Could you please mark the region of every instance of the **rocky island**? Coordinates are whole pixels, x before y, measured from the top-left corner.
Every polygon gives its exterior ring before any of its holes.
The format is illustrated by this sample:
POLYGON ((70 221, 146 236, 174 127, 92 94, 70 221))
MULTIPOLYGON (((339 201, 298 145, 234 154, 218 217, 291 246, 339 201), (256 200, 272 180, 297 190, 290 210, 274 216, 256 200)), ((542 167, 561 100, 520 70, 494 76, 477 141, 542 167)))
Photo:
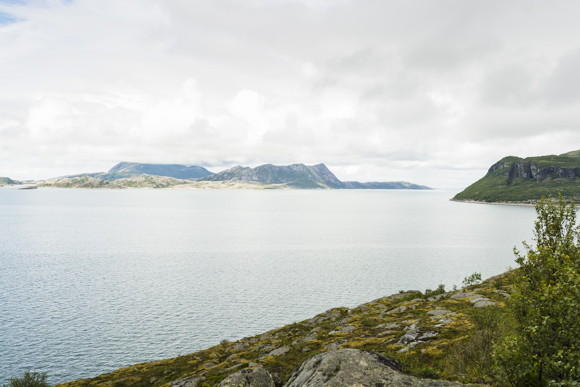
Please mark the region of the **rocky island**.
POLYGON ((512 156, 505 157, 491 166, 485 176, 456 195, 452 200, 470 202, 521 204, 534 204, 543 197, 551 196, 556 197, 560 194, 568 201, 573 200, 578 201, 580 197, 580 151, 574 151, 558 155, 552 155, 523 158, 512 156))
POLYGON ((309 166, 302 164, 296 164, 285 166, 266 164, 254 168, 237 166, 215 174, 202 167, 173 164, 169 165, 159 164, 145 164, 121 162, 107 172, 89 173, 59 177, 36 182, 38 186, 45 187, 74 188, 177 188, 184 189, 188 188, 201 189, 431 189, 427 187, 406 182, 372 182, 368 183, 352 182, 342 182, 323 164, 309 166))

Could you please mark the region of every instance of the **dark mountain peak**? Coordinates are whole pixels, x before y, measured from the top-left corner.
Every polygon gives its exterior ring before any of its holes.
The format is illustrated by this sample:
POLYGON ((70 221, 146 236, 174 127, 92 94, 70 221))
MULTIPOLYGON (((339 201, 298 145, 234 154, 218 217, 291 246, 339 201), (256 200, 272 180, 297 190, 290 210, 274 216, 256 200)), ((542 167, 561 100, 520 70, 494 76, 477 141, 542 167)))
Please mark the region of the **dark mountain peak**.
POLYGON ((237 166, 210 176, 205 177, 199 180, 210 181, 241 181, 268 184, 285 184, 291 187, 300 188, 343 188, 343 184, 328 169, 324 164, 309 166, 302 164, 294 164, 286 166, 278 166, 271 164, 265 164, 253 168, 237 166))

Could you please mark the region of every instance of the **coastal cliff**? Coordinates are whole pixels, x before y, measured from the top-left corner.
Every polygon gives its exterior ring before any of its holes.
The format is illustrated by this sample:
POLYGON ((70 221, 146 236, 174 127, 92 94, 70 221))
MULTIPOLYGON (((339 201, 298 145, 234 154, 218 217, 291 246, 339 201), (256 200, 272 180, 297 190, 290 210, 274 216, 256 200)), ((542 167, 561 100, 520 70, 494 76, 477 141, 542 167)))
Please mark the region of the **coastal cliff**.
POLYGON ((511 291, 510 273, 505 273, 475 285, 447 292, 441 286, 435 291, 407 291, 380 298, 354 308, 334 308, 309 319, 284 326, 256 336, 244 338, 233 342, 224 339, 219 345, 187 355, 164 360, 138 364, 93 378, 64 383, 59 387, 109 387, 149 386, 156 387, 256 386, 281 387, 332 386, 423 386, 461 386, 465 383, 486 383, 486 376, 471 364, 478 353, 473 350, 482 334, 493 335, 501 325, 498 319, 511 291))
POLYGON ((543 197, 551 196, 556 197, 560 194, 567 200, 580 200, 580 159, 577 151, 559 155, 554 155, 522 158, 511 156, 502 159, 491 166, 485 176, 455 196, 452 200, 463 201, 523 203, 533 204, 543 197))

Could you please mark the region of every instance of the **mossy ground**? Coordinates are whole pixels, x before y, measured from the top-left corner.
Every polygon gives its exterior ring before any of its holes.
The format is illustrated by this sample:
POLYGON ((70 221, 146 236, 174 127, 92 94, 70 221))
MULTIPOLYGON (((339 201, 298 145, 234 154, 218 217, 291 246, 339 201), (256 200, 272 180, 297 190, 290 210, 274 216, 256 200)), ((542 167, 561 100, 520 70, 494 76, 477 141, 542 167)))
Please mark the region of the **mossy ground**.
POLYGON ((426 298, 424 294, 417 292, 405 292, 375 300, 352 309, 336 308, 320 314, 311 319, 295 323, 252 337, 245 338, 235 342, 223 342, 219 345, 187 355, 159 361, 138 364, 89 379, 78 380, 62 384, 61 387, 168 387, 170 382, 189 377, 204 376, 204 386, 215 386, 228 375, 239 370, 259 364, 273 374, 278 383, 283 384, 302 363, 315 354, 337 348, 353 348, 372 351, 395 358, 403 364, 405 372, 419 377, 438 378, 475 383, 493 383, 493 378, 481 370, 488 365, 477 362, 485 361, 478 337, 486 330, 481 316, 501 315, 506 298, 511 288, 511 274, 507 273, 466 289, 447 293, 434 298, 426 298), (436 332, 437 335, 401 353, 404 347, 397 342, 414 326, 420 326, 421 332, 436 332), (496 302, 496 306, 476 308, 469 298, 451 299, 452 294, 475 289, 478 294, 496 302), (447 311, 451 314, 435 317, 427 312, 436 310, 447 311), (442 318, 449 318, 453 321, 441 326, 442 318), (274 349, 282 349, 283 354, 271 354, 274 349), (471 355, 475 360, 466 361, 471 355))

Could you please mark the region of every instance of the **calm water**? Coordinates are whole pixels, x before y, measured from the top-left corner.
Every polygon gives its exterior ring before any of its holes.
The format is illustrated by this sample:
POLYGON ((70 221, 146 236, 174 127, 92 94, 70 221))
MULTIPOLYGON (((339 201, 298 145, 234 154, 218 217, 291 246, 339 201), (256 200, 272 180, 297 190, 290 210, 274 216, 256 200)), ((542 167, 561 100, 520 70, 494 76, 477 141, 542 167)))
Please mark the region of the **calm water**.
POLYGON ((450 203, 453 191, 339 191, 72 190, 58 189, 18 190, 0 187, 0 383, 29 369, 48 372, 51 384, 96 375, 131 364, 187 354, 219 343, 223 339, 235 340, 313 316, 335 306, 352 307, 404 289, 432 289, 442 282, 449 288, 476 270, 486 277, 497 274, 514 264, 512 247, 530 239, 535 213, 533 208, 450 203))

